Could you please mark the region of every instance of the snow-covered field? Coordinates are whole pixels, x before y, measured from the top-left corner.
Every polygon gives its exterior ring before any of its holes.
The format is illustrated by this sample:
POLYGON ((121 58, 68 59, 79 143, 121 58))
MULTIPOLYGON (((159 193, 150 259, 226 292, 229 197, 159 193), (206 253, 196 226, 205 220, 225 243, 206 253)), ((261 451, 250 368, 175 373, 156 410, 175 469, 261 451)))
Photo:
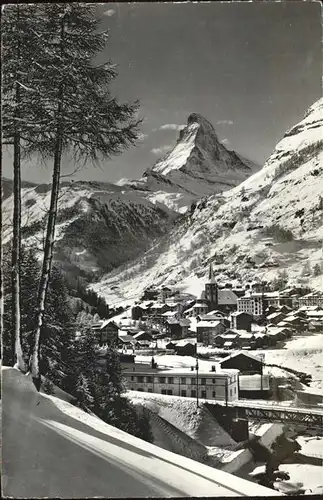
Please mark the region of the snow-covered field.
MULTIPOLYGON (((322 494, 323 490, 323 470, 321 466, 306 464, 281 464, 278 469, 279 471, 288 473, 291 479, 278 481, 274 483, 274 487, 279 491, 285 494, 298 494, 301 489, 307 494, 322 494)), ((265 472, 265 465, 261 465, 254 468, 249 474, 251 477, 265 472)))
MULTIPOLYGON (((310 385, 310 390, 315 389, 317 393, 323 393, 323 365, 322 361, 323 357, 323 336, 322 332, 317 334, 314 334, 302 336, 287 341, 285 346, 283 349, 256 351, 252 351, 255 355, 261 351, 265 356, 264 363, 274 364, 304 372, 312 375, 312 381, 310 385)), ((305 392, 308 388, 304 385, 305 392)))
MULTIPOLYGON (((298 436, 296 440, 300 444, 302 448, 301 447, 300 453, 310 457, 320 458, 323 459, 323 438, 319 436, 298 436)), ((323 471, 322 469, 322 473, 323 475, 323 471)))
POLYGON ((305 494, 313 494, 318 493, 322 494, 323 490, 323 468, 320 466, 305 464, 281 464, 278 470, 286 472, 290 475, 290 480, 286 481, 282 481, 281 483, 276 483, 276 487, 279 488, 281 492, 288 491, 292 491, 298 487, 305 488, 305 494), (289 488, 280 488, 282 483, 289 488))

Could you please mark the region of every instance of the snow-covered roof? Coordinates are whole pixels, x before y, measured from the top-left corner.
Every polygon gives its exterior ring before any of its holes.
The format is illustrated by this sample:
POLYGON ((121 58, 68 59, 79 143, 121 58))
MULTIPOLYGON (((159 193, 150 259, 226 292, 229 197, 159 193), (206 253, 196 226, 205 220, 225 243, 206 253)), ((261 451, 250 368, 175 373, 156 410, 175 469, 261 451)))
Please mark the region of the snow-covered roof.
POLYGON ((165 307, 166 306, 168 305, 164 303, 154 303, 152 307, 152 309, 161 309, 165 307))
POLYGON ((231 313, 230 316, 233 317, 241 316, 242 315, 246 315, 251 316, 251 315, 245 312, 242 311, 238 312, 240 311, 235 311, 231 313))
MULTIPOLYGON (((239 373, 239 370, 235 369, 222 369, 219 367, 216 371, 212 371, 208 369, 202 365, 199 365, 199 375, 204 376, 208 375, 212 377, 218 376, 227 377, 231 375, 235 375, 239 373)), ((164 374, 168 376, 173 374, 180 376, 192 376, 192 375, 196 376, 195 364, 191 365, 194 366, 194 370, 187 369, 183 368, 175 368, 164 370, 159 371, 157 375, 162 375, 164 374)))
POLYGON ((132 337, 135 339, 136 339, 140 337, 145 334, 149 335, 151 338, 151 336, 148 332, 144 331, 141 331, 139 332, 132 337))
POLYGON ((196 326, 197 328, 201 327, 206 328, 213 328, 221 324, 222 326, 222 322, 218 320, 216 321, 202 321, 198 322, 196 326))
POLYGON ((177 346, 181 347, 185 346, 189 344, 193 345, 197 344, 197 339, 195 338, 190 338, 186 339, 182 339, 174 342, 176 345, 177 346))
POLYGON ((219 315, 225 317, 225 314, 221 311, 217 310, 213 310, 205 314, 208 316, 219 315))
POLYGON ((135 339, 132 336, 128 335, 119 335, 119 337, 118 337, 121 342, 126 342, 124 343, 130 342, 135 343, 135 339))
POLYGON ((106 327, 107 325, 111 324, 112 326, 116 326, 118 328, 116 323, 111 318, 109 319, 103 320, 99 322, 92 325, 92 328, 95 329, 102 329, 106 327))
POLYGON ((198 301, 198 303, 197 301, 193 307, 193 309, 203 307, 208 307, 206 303, 202 301, 198 301))
POLYGON ((174 316, 178 313, 175 311, 167 311, 161 315, 164 317, 169 317, 174 316))
POLYGON ((280 321, 277 325, 279 327, 284 327, 288 328, 291 326, 287 323, 289 322, 284 321, 280 321))
POLYGON ((273 313, 267 316, 267 319, 271 320, 281 316, 283 316, 285 315, 281 312, 276 312, 274 313, 273 313))
POLYGON ((239 338, 244 339, 252 339, 254 335, 252 334, 254 333, 249 333, 245 332, 240 334, 239 333, 239 338))
POLYGON ((221 320, 222 322, 225 318, 223 316, 215 315, 200 315, 196 317, 201 321, 208 322, 217 321, 221 320))
POLYGON ((237 302, 238 296, 230 289, 223 289, 218 291, 218 304, 225 305, 235 305, 237 302))

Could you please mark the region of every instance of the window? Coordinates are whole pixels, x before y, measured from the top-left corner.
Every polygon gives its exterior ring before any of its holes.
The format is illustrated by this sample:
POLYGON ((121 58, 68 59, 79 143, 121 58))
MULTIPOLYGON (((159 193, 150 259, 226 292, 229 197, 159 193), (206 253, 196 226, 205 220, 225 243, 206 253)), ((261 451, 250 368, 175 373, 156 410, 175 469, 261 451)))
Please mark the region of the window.
POLYGON ((213 385, 214 383, 215 385, 216 380, 214 377, 212 380, 213 385))
POLYGON ((206 380, 207 379, 203 378, 201 380, 201 385, 206 385, 206 380))
POLYGON ((168 384, 173 384, 174 382, 174 381, 173 377, 168 377, 168 384))
POLYGON ((141 392, 144 392, 144 390, 145 389, 141 388, 136 389, 141 392))
POLYGON ((212 393, 212 397, 215 398, 216 397, 216 393, 214 390, 212 393))
POLYGON ((201 391, 201 398, 206 399, 206 391, 201 391))
POLYGON ((167 390, 167 395, 172 395, 173 393, 173 391, 171 390, 167 390))
POLYGON ((182 397, 186 397, 186 393, 187 395, 186 390, 181 390, 181 395, 182 397))
POLYGON ((160 391, 162 392, 160 393, 165 395, 166 394, 166 390, 164 389, 163 389, 160 391))
POLYGON ((152 389, 150 388, 148 388, 148 392, 151 393, 152 393, 152 389))
POLYGON ((195 385, 196 383, 196 382, 195 378, 191 378, 191 385, 195 385))
POLYGON ((232 389, 230 389, 230 397, 232 397, 232 389))
POLYGON ((159 383, 165 383, 166 382, 166 378, 164 377, 159 377, 159 383))
POLYGON ((131 381, 135 380, 134 379, 133 375, 132 377, 131 375, 131 381))
POLYGON ((185 377, 181 377, 180 380, 180 384, 181 384, 185 385, 186 383, 186 378, 185 377))
POLYGON ((147 376, 147 383, 152 383, 153 381, 153 380, 152 376, 147 376))
POLYGON ((191 390, 191 397, 196 397, 196 391, 195 390, 191 390))
POLYGON ((139 383, 143 383, 144 381, 144 377, 142 376, 138 376, 137 379, 138 384, 139 383))

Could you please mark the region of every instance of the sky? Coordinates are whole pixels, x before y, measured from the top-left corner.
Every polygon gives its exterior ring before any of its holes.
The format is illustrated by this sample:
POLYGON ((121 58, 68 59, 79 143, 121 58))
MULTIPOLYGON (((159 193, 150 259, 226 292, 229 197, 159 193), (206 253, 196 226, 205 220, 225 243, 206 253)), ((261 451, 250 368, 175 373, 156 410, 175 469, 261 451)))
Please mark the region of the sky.
MULTIPOLYGON (((213 124, 220 140, 228 147, 262 165, 287 130, 301 119, 308 107, 322 95, 322 44, 321 7, 319 2, 281 2, 141 3, 111 3, 97 4, 96 14, 101 20, 103 29, 109 29, 110 37, 105 50, 97 57, 99 62, 109 59, 118 64, 118 75, 110 88, 121 102, 140 99, 140 115, 143 119, 138 145, 99 166, 89 164, 75 175, 75 179, 115 182, 122 178, 136 179, 161 156, 175 145, 180 128, 185 124, 190 113, 195 112, 201 114, 213 124)), ((35 182, 48 182, 51 177, 51 164, 41 165, 36 160, 23 165, 23 178, 35 182)), ((12 159, 9 153, 5 151, 2 170, 5 176, 11 177, 12 159)), ((64 158, 63 173, 69 173, 74 167, 72 159, 64 158)))

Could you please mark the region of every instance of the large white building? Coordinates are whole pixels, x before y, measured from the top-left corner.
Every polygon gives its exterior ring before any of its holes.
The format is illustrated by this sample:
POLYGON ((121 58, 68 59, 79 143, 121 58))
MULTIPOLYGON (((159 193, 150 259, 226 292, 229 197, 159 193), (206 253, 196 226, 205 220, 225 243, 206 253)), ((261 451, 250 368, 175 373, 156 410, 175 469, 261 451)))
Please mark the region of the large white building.
POLYGON ((224 370, 217 368, 217 371, 199 371, 198 377, 194 366, 194 370, 183 369, 171 370, 152 370, 152 369, 136 371, 124 371, 123 376, 126 382, 127 389, 144 392, 195 398, 198 394, 199 399, 204 399, 230 401, 234 401, 238 399, 238 377, 239 371, 234 369, 224 370))
POLYGON ((255 317, 261 317, 264 313, 264 297, 262 293, 254 293, 252 294, 247 294, 244 296, 237 299, 237 311, 247 313, 255 317))

